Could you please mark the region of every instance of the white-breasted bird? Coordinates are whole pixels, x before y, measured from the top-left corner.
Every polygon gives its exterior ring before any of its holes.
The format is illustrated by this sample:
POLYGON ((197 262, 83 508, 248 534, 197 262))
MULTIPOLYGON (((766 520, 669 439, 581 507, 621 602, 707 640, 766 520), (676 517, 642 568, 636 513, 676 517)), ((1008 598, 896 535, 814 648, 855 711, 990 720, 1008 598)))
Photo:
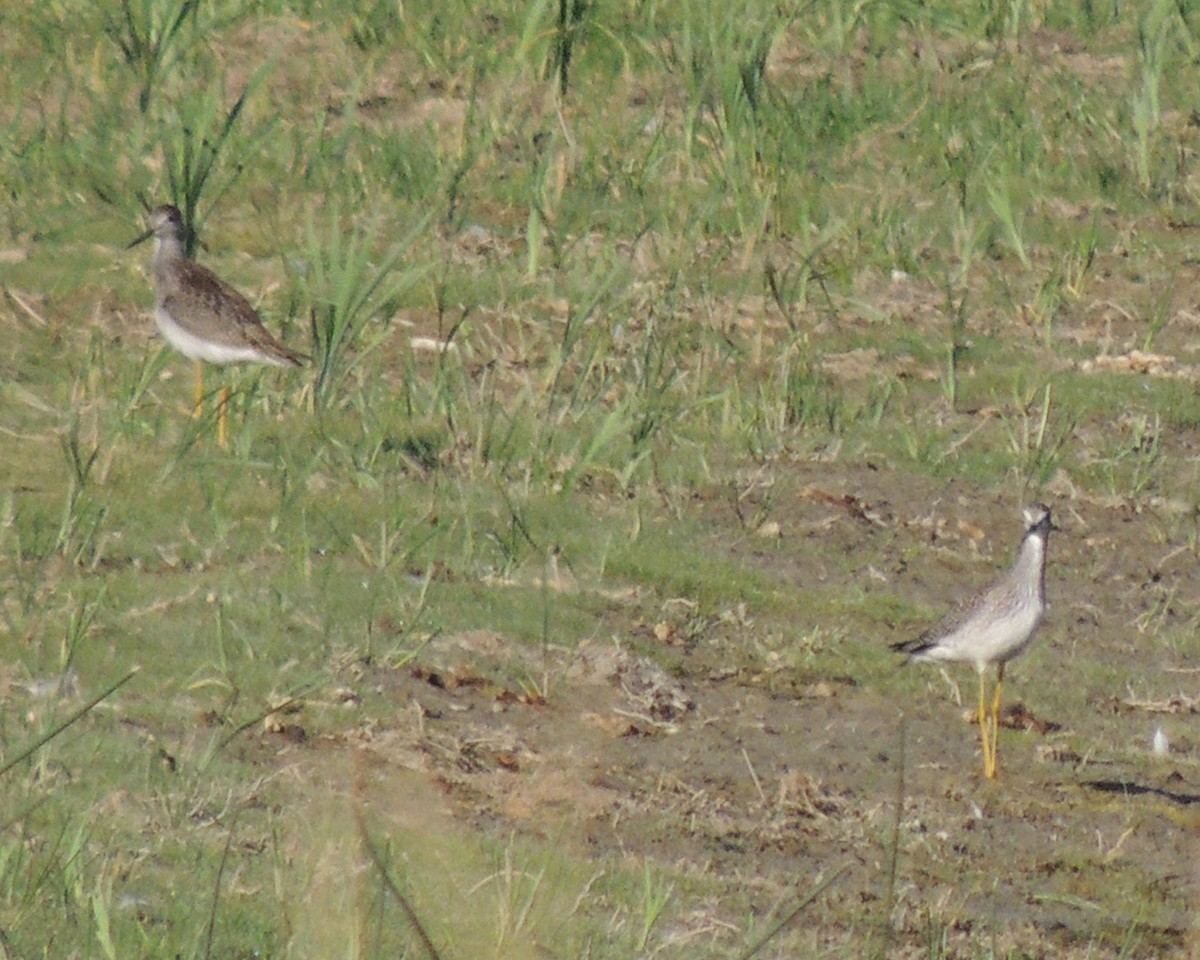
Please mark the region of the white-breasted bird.
POLYGON ((998 717, 1006 662, 1022 653, 1032 641, 1043 619, 1046 608, 1045 577, 1048 538, 1052 525, 1050 508, 1042 504, 1035 504, 1023 509, 1026 530, 1013 565, 1002 577, 966 598, 929 629, 914 639, 894 644, 891 648, 906 655, 908 660, 927 661, 963 661, 975 664, 980 680, 978 718, 981 734, 985 778, 995 778, 997 770, 998 717), (997 665, 998 675, 990 715, 986 711, 985 680, 986 669, 993 664, 997 665))

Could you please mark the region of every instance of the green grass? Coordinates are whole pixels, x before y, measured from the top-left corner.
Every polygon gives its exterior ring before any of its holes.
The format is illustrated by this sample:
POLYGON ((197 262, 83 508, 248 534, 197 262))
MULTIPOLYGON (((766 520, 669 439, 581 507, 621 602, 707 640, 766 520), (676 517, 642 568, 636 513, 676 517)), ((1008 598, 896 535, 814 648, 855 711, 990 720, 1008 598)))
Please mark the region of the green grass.
MULTIPOLYGON (((1194 238, 1191 109, 1198 95, 1191 24, 1177 5, 752 3, 746 8, 689 0, 644 4, 292 2, 234 6, 158 0, 59 1, 0 13, 6 97, 0 97, 0 342, 0 578, 7 692, 0 699, 0 747, 7 758, 47 733, 83 700, 27 695, 22 685, 73 670, 87 699, 138 666, 137 676, 0 778, 0 942, 12 956, 419 956, 422 950, 379 874, 365 869, 349 819, 364 803, 263 730, 299 709, 308 738, 339 747, 397 722, 392 690, 415 664, 433 670, 446 638, 488 630, 516 651, 488 669, 489 692, 562 690, 538 658, 614 637, 695 683, 692 656, 758 671, 777 653, 798 684, 850 679, 872 690, 892 683, 877 640, 923 620, 897 568, 855 587, 875 539, 823 558, 819 538, 794 539, 791 464, 890 471, 921 487, 1022 500, 1058 495, 1182 509, 1155 519, 1163 554, 1182 541, 1195 553, 1192 380, 1085 370, 1084 361, 1137 349, 1195 361, 1184 308, 1194 238), (284 339, 315 357, 307 371, 208 370, 209 415, 189 418, 190 365, 153 339, 145 252, 125 252, 145 204, 178 203, 197 232, 197 257, 242 289, 284 339), (234 385, 230 450, 216 449, 211 401, 222 383, 234 385), (543 582, 556 547, 584 588, 559 593, 543 582), (362 685, 362 707, 348 712, 336 691, 362 685), (682 650, 645 639, 665 622, 682 650), (780 479, 756 502, 755 471, 780 479), (821 560, 830 583, 809 582, 810 560, 821 560)), ((464 836, 450 814, 395 829, 367 809, 385 860, 444 956, 689 956, 688 918, 721 892, 670 864, 632 856, 567 856, 556 837, 504 827, 496 810, 464 836)), ((713 955, 736 956, 780 901, 747 897, 713 955)), ((1189 624, 1156 619, 1155 636, 1182 656, 1189 624)), ((944 955, 948 930, 930 915, 927 955, 944 955)), ((903 530, 895 540, 917 565, 925 542, 903 530)), ((1103 899, 1103 876, 1064 894, 1103 899)), ((981 927, 971 935, 971 955, 995 947, 981 927)))

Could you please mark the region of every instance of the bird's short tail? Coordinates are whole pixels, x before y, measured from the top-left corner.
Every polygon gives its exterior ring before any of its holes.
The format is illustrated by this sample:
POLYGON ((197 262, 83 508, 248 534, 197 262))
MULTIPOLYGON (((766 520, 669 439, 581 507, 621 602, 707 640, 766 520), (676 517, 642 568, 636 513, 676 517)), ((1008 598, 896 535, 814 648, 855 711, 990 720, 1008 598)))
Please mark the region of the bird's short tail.
POLYGON ((890 645, 890 649, 898 653, 903 654, 910 659, 923 653, 931 649, 935 645, 925 640, 924 636, 902 641, 890 645))

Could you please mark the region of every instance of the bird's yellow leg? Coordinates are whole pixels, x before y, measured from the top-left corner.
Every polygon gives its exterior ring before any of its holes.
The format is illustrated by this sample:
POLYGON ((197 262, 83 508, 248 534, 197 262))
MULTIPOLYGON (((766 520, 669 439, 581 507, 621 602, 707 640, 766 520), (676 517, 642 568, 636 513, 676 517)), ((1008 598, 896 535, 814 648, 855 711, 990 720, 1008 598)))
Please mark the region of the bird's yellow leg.
POLYGON ((203 370, 202 363, 199 359, 195 359, 195 388, 193 417, 196 419, 200 418, 203 412, 203 370))
POLYGON ((994 759, 993 748, 990 736, 990 725, 986 709, 985 688, 986 671, 979 671, 979 698, 978 719, 981 735, 981 744, 985 777, 991 779, 994 775, 994 759))
POLYGON ((1001 662, 998 666, 998 676, 993 698, 990 724, 992 739, 991 762, 991 769, 990 773, 985 770, 985 774, 990 778, 995 778, 998 768, 997 752, 998 744, 998 722, 1005 663, 1001 662))
POLYGON ((229 396, 229 389, 227 386, 222 388, 219 404, 218 427, 218 441, 219 447, 224 448, 227 446, 227 422, 228 416, 227 412, 229 396))

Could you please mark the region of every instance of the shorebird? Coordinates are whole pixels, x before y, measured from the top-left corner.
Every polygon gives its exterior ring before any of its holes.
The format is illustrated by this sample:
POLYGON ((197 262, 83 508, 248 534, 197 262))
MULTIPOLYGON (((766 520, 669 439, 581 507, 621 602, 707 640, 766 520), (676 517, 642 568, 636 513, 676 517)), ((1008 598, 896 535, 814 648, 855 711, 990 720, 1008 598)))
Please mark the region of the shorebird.
POLYGON ((975 663, 980 679, 978 721, 980 726, 985 778, 996 777, 998 717, 1006 663, 1023 652, 1032 641, 1045 613, 1045 576, 1047 541, 1052 528, 1050 508, 1041 504, 1035 504, 1023 510, 1026 530, 1012 567, 996 581, 966 598, 929 629, 914 639, 894 644, 891 648, 906 655, 909 661, 962 661, 975 663), (989 717, 985 708, 985 673, 990 664, 997 664, 998 675, 989 717))
MULTIPOLYGON (((203 362, 223 364, 250 362, 297 368, 310 358, 291 349, 273 337, 265 328, 258 314, 245 298, 208 269, 188 259, 184 253, 185 228, 180 211, 173 205, 161 205, 148 214, 148 230, 127 245, 128 250, 153 236, 156 241, 153 270, 157 296, 154 319, 167 342, 195 361, 195 402, 193 416, 198 418, 203 412, 203 362)), ((219 409, 218 444, 226 447, 228 387, 223 387, 219 409)))

